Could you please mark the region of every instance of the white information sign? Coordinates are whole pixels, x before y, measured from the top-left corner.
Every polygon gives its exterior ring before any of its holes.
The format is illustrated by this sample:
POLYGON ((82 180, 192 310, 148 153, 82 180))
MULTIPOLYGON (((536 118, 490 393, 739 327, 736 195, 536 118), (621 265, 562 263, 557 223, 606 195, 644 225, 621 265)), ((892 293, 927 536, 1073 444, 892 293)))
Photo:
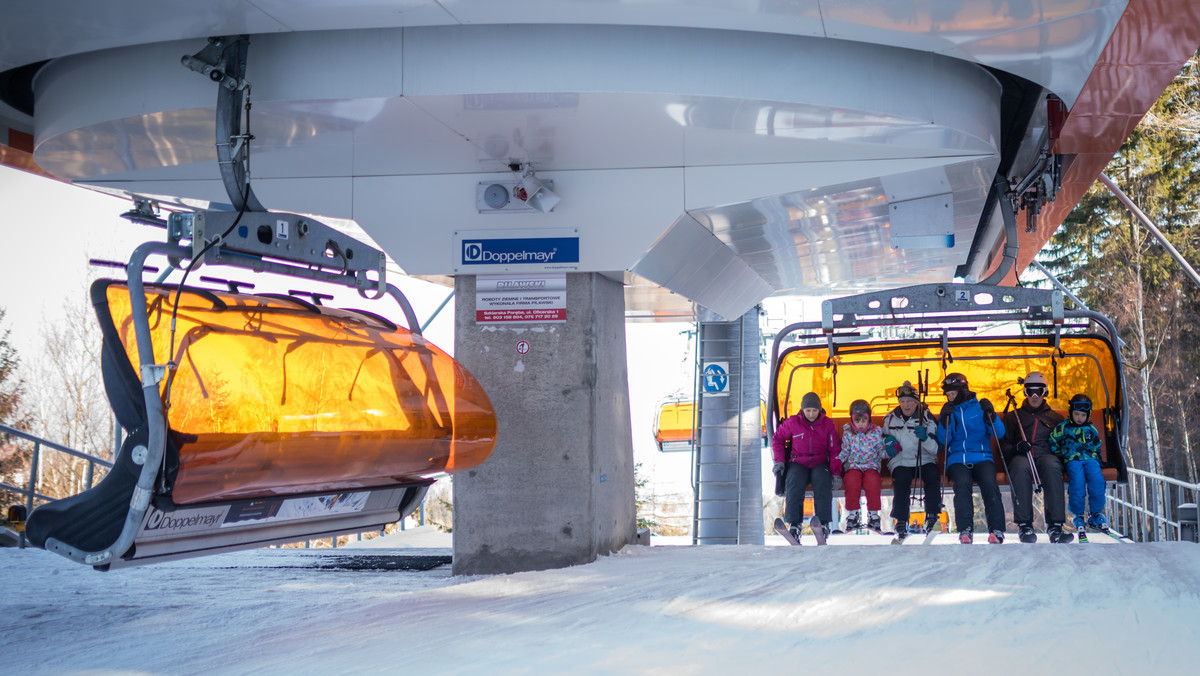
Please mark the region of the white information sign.
POLYGON ((548 274, 498 275, 477 275, 476 280, 476 323, 566 323, 566 277, 565 273, 548 274))

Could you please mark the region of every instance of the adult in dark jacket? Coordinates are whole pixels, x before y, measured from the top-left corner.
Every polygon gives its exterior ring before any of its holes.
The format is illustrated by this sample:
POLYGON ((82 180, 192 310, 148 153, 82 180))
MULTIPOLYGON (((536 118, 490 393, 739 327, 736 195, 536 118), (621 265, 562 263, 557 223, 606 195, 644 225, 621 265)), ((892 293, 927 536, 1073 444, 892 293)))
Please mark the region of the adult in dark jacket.
POLYGON ((1060 458, 1051 451, 1050 436, 1056 426, 1065 418, 1051 409, 1045 399, 1049 389, 1045 376, 1038 372, 1031 372, 1024 379, 1025 399, 1021 406, 1005 414, 1004 419, 1006 431, 1001 441, 1001 448, 1006 461, 1013 498, 1013 521, 1017 524, 1020 541, 1029 543, 1037 541, 1033 525, 1033 473, 1029 459, 1030 452, 1044 492, 1044 514, 1050 542, 1069 542, 1074 536, 1062 533, 1062 525, 1066 519, 1065 490, 1063 477, 1064 467, 1060 458))
POLYGON ((832 490, 833 476, 842 476, 841 462, 837 457, 841 449, 841 436, 833 422, 825 415, 818 395, 812 391, 802 397, 801 412, 786 419, 777 429, 773 438, 774 474, 785 478, 785 520, 798 540, 804 514, 804 502, 807 485, 812 485, 815 512, 826 535, 830 529, 832 506, 832 490))
POLYGON ((974 519, 973 486, 977 482, 983 499, 990 543, 1003 543, 1005 518, 989 437, 998 437, 1004 434, 1004 426, 997 418, 992 404, 988 399, 977 400, 976 394, 968 389, 968 381, 962 373, 951 373, 946 376, 942 386, 948 401, 939 413, 937 436, 939 442, 945 445, 946 474, 954 489, 955 522, 962 544, 972 544, 974 519))

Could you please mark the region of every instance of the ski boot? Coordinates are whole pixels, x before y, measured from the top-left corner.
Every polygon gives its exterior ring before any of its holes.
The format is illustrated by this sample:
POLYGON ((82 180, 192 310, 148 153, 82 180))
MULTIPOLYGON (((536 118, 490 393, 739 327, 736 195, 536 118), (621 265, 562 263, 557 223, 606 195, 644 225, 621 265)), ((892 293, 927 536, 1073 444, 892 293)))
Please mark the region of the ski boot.
POLYGON ((796 541, 800 542, 802 532, 800 525, 791 525, 788 529, 789 532, 796 541))
MULTIPOLYGON (((935 523, 939 522, 939 516, 936 514, 926 514, 924 523, 923 527, 926 534, 933 528, 935 523)), ((948 527, 945 531, 948 532, 948 527)))
POLYGON ((991 544, 1002 544, 1004 540, 1005 535, 1004 531, 998 530, 994 530, 989 533, 988 542, 991 544))
POLYGON ((848 531, 862 529, 861 515, 859 510, 854 511, 850 512, 847 518, 846 529, 848 531))
POLYGON ((881 523, 881 517, 877 513, 869 514, 866 527, 871 530, 878 532, 882 532, 881 523))
POLYGON ((904 521, 897 521, 895 525, 895 539, 902 541, 904 539, 909 535, 908 526, 904 521))
POLYGON ((1061 524, 1052 524, 1046 529, 1051 543, 1068 543, 1072 542, 1074 538, 1073 534, 1063 532, 1061 524))
POLYGON ((961 531, 960 530, 959 541, 962 544, 973 544, 973 532, 970 528, 965 530, 961 531))
POLYGON ((1018 523, 1018 534, 1019 540, 1023 543, 1032 543, 1036 542, 1037 537, 1031 523, 1018 523))
POLYGON ((1087 523, 1082 515, 1076 515, 1073 519, 1072 523, 1075 528, 1078 532, 1084 532, 1087 527, 1087 523))
POLYGON ((1108 525, 1105 517, 1102 513, 1096 512, 1089 515, 1087 522, 1087 526, 1099 531, 1108 531, 1108 525))

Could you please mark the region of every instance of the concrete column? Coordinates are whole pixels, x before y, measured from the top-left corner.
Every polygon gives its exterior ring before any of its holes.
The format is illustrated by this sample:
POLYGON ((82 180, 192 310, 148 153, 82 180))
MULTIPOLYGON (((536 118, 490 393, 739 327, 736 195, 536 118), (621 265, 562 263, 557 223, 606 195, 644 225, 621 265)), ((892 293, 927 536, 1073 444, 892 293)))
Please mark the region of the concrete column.
POLYGON ((563 567, 585 563, 634 541, 636 528, 633 463, 625 341, 623 285, 596 273, 567 274, 567 320, 565 324, 483 325, 475 323, 475 277, 463 275, 456 277, 456 318, 455 359, 469 369, 489 394, 498 418, 498 442, 490 458, 480 466, 454 478, 454 574, 492 574, 563 567), (521 355, 516 347, 520 341, 528 342, 528 351, 521 355))

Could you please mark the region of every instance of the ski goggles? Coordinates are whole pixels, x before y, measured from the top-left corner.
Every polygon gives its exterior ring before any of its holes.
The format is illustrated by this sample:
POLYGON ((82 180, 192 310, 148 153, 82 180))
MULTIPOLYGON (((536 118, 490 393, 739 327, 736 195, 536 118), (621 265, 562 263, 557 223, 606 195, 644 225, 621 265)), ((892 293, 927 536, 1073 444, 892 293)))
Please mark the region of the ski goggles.
POLYGON ((1090 402, 1074 402, 1070 404, 1070 411, 1079 411, 1087 413, 1091 413, 1092 405, 1090 402))
POLYGON ((1024 387, 1024 391, 1027 396, 1037 396, 1041 397, 1045 395, 1047 391, 1047 386, 1042 384, 1026 384, 1024 387))

